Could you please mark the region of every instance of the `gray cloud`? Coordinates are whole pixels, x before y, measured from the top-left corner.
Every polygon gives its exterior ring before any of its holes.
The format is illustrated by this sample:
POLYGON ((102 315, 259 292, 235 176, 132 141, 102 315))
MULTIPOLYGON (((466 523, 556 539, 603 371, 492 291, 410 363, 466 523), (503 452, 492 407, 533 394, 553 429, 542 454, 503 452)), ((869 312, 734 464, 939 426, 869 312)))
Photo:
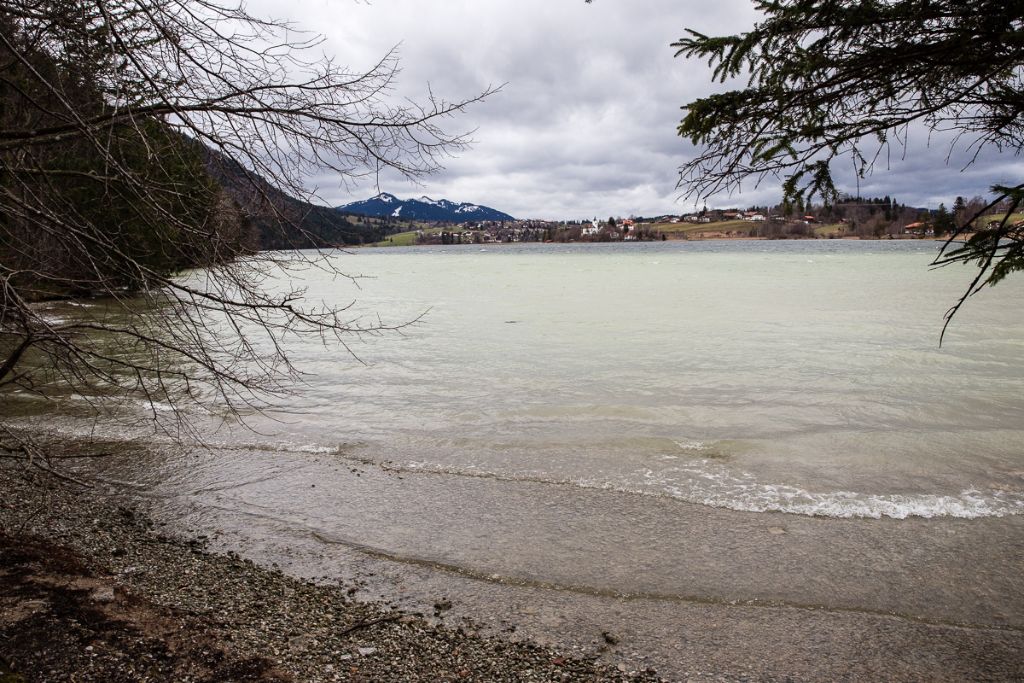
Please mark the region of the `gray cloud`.
MULTIPOLYGON (((427 195, 486 204, 521 217, 563 218, 676 212, 692 206, 678 203, 677 168, 694 150, 674 134, 682 104, 722 86, 710 84, 706 65, 675 59, 669 44, 690 27, 706 33, 735 33, 751 27, 756 18, 750 0, 723 0, 713 3, 690 0, 602 0, 589 6, 580 0, 522 0, 514 3, 495 0, 375 0, 371 3, 327 0, 286 4, 271 0, 249 2, 253 13, 286 18, 325 35, 324 51, 353 68, 366 68, 399 43, 403 69, 395 97, 423 98, 428 88, 449 99, 471 97, 490 85, 506 84, 500 93, 469 111, 454 125, 476 130, 474 146, 417 186, 384 173, 380 188, 401 196, 427 195)), ((934 142, 931 146, 915 145, 905 159, 896 159, 859 184, 861 194, 889 194, 909 203, 934 206, 953 197, 982 193, 994 182, 1021 176, 1024 163, 990 155, 965 171, 944 162, 949 147, 934 142)), ((373 181, 346 188, 335 176, 313 178, 321 197, 330 204, 341 204, 376 192, 373 181)), ((710 200, 709 205, 773 204, 779 197, 779 183, 767 180, 758 187, 749 182, 738 195, 710 200)), ((839 176, 849 191, 857 191, 856 179, 839 166, 839 176)))

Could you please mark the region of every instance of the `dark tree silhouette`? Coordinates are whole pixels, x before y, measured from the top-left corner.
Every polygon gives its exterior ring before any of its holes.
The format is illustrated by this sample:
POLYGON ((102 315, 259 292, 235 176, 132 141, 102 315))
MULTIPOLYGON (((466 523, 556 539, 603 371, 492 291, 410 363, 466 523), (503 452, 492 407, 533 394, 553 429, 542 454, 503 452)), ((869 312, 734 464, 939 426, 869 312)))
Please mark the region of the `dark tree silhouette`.
MULTIPOLYGON (((830 162, 841 156, 852 159, 859 176, 868 175, 893 146, 904 147, 908 128, 918 124, 934 131, 954 131, 956 142, 976 154, 989 147, 1018 155, 1024 147, 1024 7, 1022 0, 981 0, 970 4, 954 0, 825 1, 821 0, 757 0, 754 4, 764 17, 750 32, 731 36, 707 36, 692 30, 674 44, 678 55, 706 60, 717 80, 742 79, 746 86, 689 102, 678 132, 704 150, 681 168, 680 187, 696 199, 737 188, 746 179, 781 178, 787 200, 837 197, 830 162)), ((1024 185, 994 185, 994 198, 980 207, 967 225, 955 231, 936 263, 974 262, 978 267, 976 277, 961 299, 948 311, 946 324, 969 296, 1024 266, 1024 226, 1009 219, 1024 201, 1024 185), (991 226, 976 225, 976 219, 997 205, 1004 206, 1002 220, 991 226), (953 242, 966 231, 973 233, 964 243, 953 242)))

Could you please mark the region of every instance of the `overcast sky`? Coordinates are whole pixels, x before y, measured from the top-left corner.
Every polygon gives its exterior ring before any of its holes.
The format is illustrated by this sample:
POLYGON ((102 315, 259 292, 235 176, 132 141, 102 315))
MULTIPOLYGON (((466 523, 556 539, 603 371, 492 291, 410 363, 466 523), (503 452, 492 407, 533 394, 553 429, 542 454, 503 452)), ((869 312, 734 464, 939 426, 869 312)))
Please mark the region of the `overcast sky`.
MULTIPOLYGON (((400 44, 402 71, 397 94, 423 100, 428 86, 450 100, 471 97, 489 86, 505 84, 501 92, 469 110, 455 125, 475 130, 473 147, 445 163, 445 169, 416 185, 385 175, 380 189, 404 198, 425 195, 487 205, 518 217, 557 219, 678 213, 694 207, 680 201, 676 171, 694 149, 674 134, 684 103, 712 91, 707 65, 674 58, 670 43, 682 36, 686 26, 708 34, 736 33, 750 28, 756 19, 750 0, 599 0, 591 5, 577 0, 301 0, 250 0, 248 7, 257 15, 285 18, 325 35, 324 50, 351 68, 368 68, 392 47, 400 44)), ((1021 159, 990 154, 962 173, 956 158, 946 165, 949 147, 920 134, 905 159, 895 159, 859 185, 862 196, 889 194, 908 204, 936 207, 958 195, 983 194, 991 184, 1018 179, 1024 170, 1021 159)), ((345 188, 335 176, 313 178, 321 199, 334 206, 374 195, 378 190, 372 182, 345 188)), ((742 195, 715 197, 709 207, 777 203, 778 183, 765 183, 760 188, 745 187, 742 195)), ((841 189, 857 192, 853 182, 841 189)))

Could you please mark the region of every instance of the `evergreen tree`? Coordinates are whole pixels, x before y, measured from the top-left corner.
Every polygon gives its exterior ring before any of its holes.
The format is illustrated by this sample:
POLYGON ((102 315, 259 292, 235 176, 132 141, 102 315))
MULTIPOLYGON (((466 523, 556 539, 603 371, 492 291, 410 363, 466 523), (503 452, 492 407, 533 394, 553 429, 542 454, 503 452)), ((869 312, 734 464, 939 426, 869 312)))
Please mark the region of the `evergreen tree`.
MULTIPOLYGON (((877 154, 902 143, 909 126, 923 124, 933 130, 957 130, 957 141, 978 150, 989 147, 1011 153, 1024 152, 1024 0, 890 0, 882 3, 863 0, 754 0, 763 18, 750 32, 729 36, 707 36, 693 30, 674 44, 678 55, 707 60, 717 81, 741 80, 746 86, 690 101, 677 132, 704 150, 681 168, 680 183, 690 197, 705 197, 738 187, 746 177, 784 176, 783 191, 787 198, 822 196, 830 202, 837 194, 829 162, 841 156, 851 158, 859 176, 871 173, 877 154)), ((1024 201, 1024 182, 1016 185, 993 185, 994 200, 981 206, 977 215, 998 204, 1005 207, 1004 220, 996 227, 980 230, 965 244, 947 251, 936 263, 975 262, 980 270, 967 295, 1024 267, 1024 234, 1006 220, 1024 201)))
POLYGON ((936 236, 940 236, 952 233, 956 228, 953 216, 947 209, 943 203, 940 204, 934 218, 934 231, 936 236))

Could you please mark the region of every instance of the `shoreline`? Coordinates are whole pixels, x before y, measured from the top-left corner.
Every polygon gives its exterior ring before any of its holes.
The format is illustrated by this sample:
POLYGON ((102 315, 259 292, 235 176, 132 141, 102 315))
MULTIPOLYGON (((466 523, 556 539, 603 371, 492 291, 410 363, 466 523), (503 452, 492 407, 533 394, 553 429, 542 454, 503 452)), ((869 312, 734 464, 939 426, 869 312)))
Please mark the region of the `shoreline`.
POLYGON ((90 681, 128 681, 132 680, 302 682, 347 680, 608 681, 660 681, 654 671, 622 671, 626 667, 597 662, 598 653, 571 652, 475 632, 470 625, 443 624, 450 602, 435 603, 433 617, 397 610, 386 601, 354 601, 355 585, 315 583, 259 566, 234 554, 208 553, 203 539, 189 540, 166 535, 151 519, 117 497, 67 484, 14 464, 1 463, 0 472, 0 632, 0 682, 13 683, 67 680, 90 681))
MULTIPOLYGON (((117 487, 83 490, 10 462, 0 462, 0 647, 0 683, 58 681, 178 681, 279 683, 290 681, 699 681, 703 682, 857 680, 1018 680, 1024 673, 1024 629, 1015 623, 947 623, 919 614, 898 614, 893 602, 885 610, 843 609, 842 604, 752 604, 732 590, 725 601, 668 601, 649 596, 583 596, 556 589, 504 586, 505 595, 490 594, 483 614, 466 609, 464 587, 413 572, 400 580, 422 582, 430 601, 403 602, 392 575, 377 583, 364 572, 295 573, 292 554, 250 553, 218 536, 219 524, 184 527, 149 507, 147 500, 117 487), (579 620, 597 629, 590 645, 561 631, 547 632, 519 616, 525 612, 534 620, 579 620), (670 657, 637 662, 637 654, 654 642, 670 657), (500 619, 503 628, 494 629, 487 614, 500 619)), ((826 533, 820 520, 694 508, 694 520, 720 540, 766 531, 768 544, 826 533)), ((774 565, 789 555, 766 554, 755 582, 767 591, 774 565)), ((883 539, 898 528, 896 521, 840 521, 841 525, 880 529, 883 539)), ((811 578, 831 582, 830 573, 781 571, 796 588, 811 578)), ((707 565, 696 548, 681 572, 707 565)), ((915 537, 929 522, 915 521, 908 532, 915 537)), ((884 593, 896 587, 882 581, 873 588, 884 593)), ((969 523, 957 522, 948 529, 966 529, 969 523)), ((701 584, 703 571, 688 580, 701 584)), ((698 547, 711 542, 696 535, 698 547)), ((730 551, 731 562, 744 559, 730 551)))
POLYGON ((363 244, 341 245, 333 248, 344 250, 355 249, 382 249, 420 247, 446 248, 451 247, 501 247, 528 244, 582 245, 603 244, 642 244, 666 242, 694 242, 717 241, 729 242, 746 241, 817 241, 912 242, 958 243, 965 242, 976 233, 963 233, 954 240, 949 237, 920 236, 863 237, 856 235, 816 236, 793 236, 777 237, 738 235, 728 235, 717 233, 696 233, 674 232, 665 234, 667 239, 598 241, 590 240, 490 242, 455 244, 437 244, 433 243, 393 244, 381 242, 363 244))

